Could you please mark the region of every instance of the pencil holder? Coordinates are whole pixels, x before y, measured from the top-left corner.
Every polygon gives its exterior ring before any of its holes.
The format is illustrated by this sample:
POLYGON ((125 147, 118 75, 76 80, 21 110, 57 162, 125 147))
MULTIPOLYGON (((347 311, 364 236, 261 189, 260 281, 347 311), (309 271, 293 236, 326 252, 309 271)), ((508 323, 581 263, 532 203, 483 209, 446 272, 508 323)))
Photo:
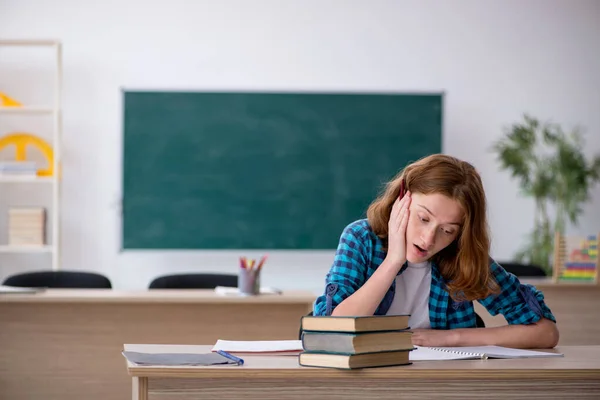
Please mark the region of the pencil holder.
POLYGON ((240 268, 238 278, 238 285, 239 293, 243 295, 258 295, 260 291, 260 271, 255 269, 240 268))

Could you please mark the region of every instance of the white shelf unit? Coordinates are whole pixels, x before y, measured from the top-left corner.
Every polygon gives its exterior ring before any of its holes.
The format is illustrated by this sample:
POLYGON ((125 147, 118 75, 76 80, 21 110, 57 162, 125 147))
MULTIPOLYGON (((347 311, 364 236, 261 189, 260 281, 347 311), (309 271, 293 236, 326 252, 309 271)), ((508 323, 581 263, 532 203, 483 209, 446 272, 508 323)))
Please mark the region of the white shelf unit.
MULTIPOLYGON (((51 270, 60 270, 60 191, 62 123, 61 117, 62 87, 62 45, 60 41, 52 40, 6 40, 0 39, 0 46, 9 46, 48 47, 53 50, 55 58, 55 70, 53 86, 53 105, 25 105, 21 107, 0 107, 0 119, 3 115, 12 114, 39 115, 52 115, 52 129, 53 168, 54 176, 50 177, 25 178, 21 177, 0 176, 0 185, 27 184, 52 184, 52 212, 48 215, 51 221, 52 232, 51 243, 43 246, 22 246, 0 245, 0 253, 51 253, 51 270)), ((1 137, 8 132, 0 132, 1 137)))
POLYGON ((56 179, 54 176, 50 177, 30 177, 8 176, 0 176, 0 183, 55 183, 56 179))
POLYGON ((0 114, 52 114, 54 111, 54 109, 50 107, 38 106, 25 106, 21 107, 0 107, 0 114))
POLYGON ((54 246, 49 245, 39 246, 16 246, 0 245, 0 253, 54 253, 54 246))

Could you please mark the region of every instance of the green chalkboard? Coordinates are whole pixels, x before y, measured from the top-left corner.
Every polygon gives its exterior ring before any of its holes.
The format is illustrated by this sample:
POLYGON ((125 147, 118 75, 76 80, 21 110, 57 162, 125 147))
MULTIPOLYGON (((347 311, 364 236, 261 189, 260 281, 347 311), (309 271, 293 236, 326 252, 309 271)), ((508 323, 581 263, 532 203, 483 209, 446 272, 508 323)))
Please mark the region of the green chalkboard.
POLYGON ((428 154, 441 152, 442 128, 442 94, 223 93, 123 91, 123 192, 122 249, 330 249, 336 247, 342 229, 349 223, 364 216, 367 206, 382 188, 382 184, 406 164, 428 154))

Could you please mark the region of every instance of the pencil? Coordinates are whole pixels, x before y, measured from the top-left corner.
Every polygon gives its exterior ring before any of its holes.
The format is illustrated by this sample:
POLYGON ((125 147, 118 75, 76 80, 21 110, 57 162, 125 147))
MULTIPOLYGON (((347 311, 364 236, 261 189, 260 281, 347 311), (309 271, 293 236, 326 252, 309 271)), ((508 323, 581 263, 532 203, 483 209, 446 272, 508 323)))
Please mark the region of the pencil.
POLYGON ((268 257, 268 253, 267 255, 264 255, 261 259, 257 267, 258 270, 260 271, 262 267, 266 261, 268 257))

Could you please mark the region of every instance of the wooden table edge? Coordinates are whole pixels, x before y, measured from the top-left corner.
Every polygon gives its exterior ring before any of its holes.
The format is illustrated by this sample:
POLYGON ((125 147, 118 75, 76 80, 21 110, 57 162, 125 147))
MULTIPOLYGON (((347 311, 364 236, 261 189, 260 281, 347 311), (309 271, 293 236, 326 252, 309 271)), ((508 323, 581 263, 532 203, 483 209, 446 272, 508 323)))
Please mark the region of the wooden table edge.
POLYGON ((386 371, 382 371, 383 368, 371 368, 352 370, 340 370, 329 368, 304 367, 300 375, 298 369, 262 369, 226 366, 209 368, 139 367, 128 367, 128 374, 132 377, 159 378, 200 378, 223 379, 257 378, 272 379, 286 379, 290 378, 299 379, 356 378, 356 377, 374 379, 439 379, 466 380, 480 379, 495 380, 523 380, 525 376, 530 379, 541 380, 600 380, 600 369, 549 369, 543 370, 521 369, 438 369, 418 369, 407 367, 393 367, 386 371), (475 377, 469 372, 477 372, 475 377))

